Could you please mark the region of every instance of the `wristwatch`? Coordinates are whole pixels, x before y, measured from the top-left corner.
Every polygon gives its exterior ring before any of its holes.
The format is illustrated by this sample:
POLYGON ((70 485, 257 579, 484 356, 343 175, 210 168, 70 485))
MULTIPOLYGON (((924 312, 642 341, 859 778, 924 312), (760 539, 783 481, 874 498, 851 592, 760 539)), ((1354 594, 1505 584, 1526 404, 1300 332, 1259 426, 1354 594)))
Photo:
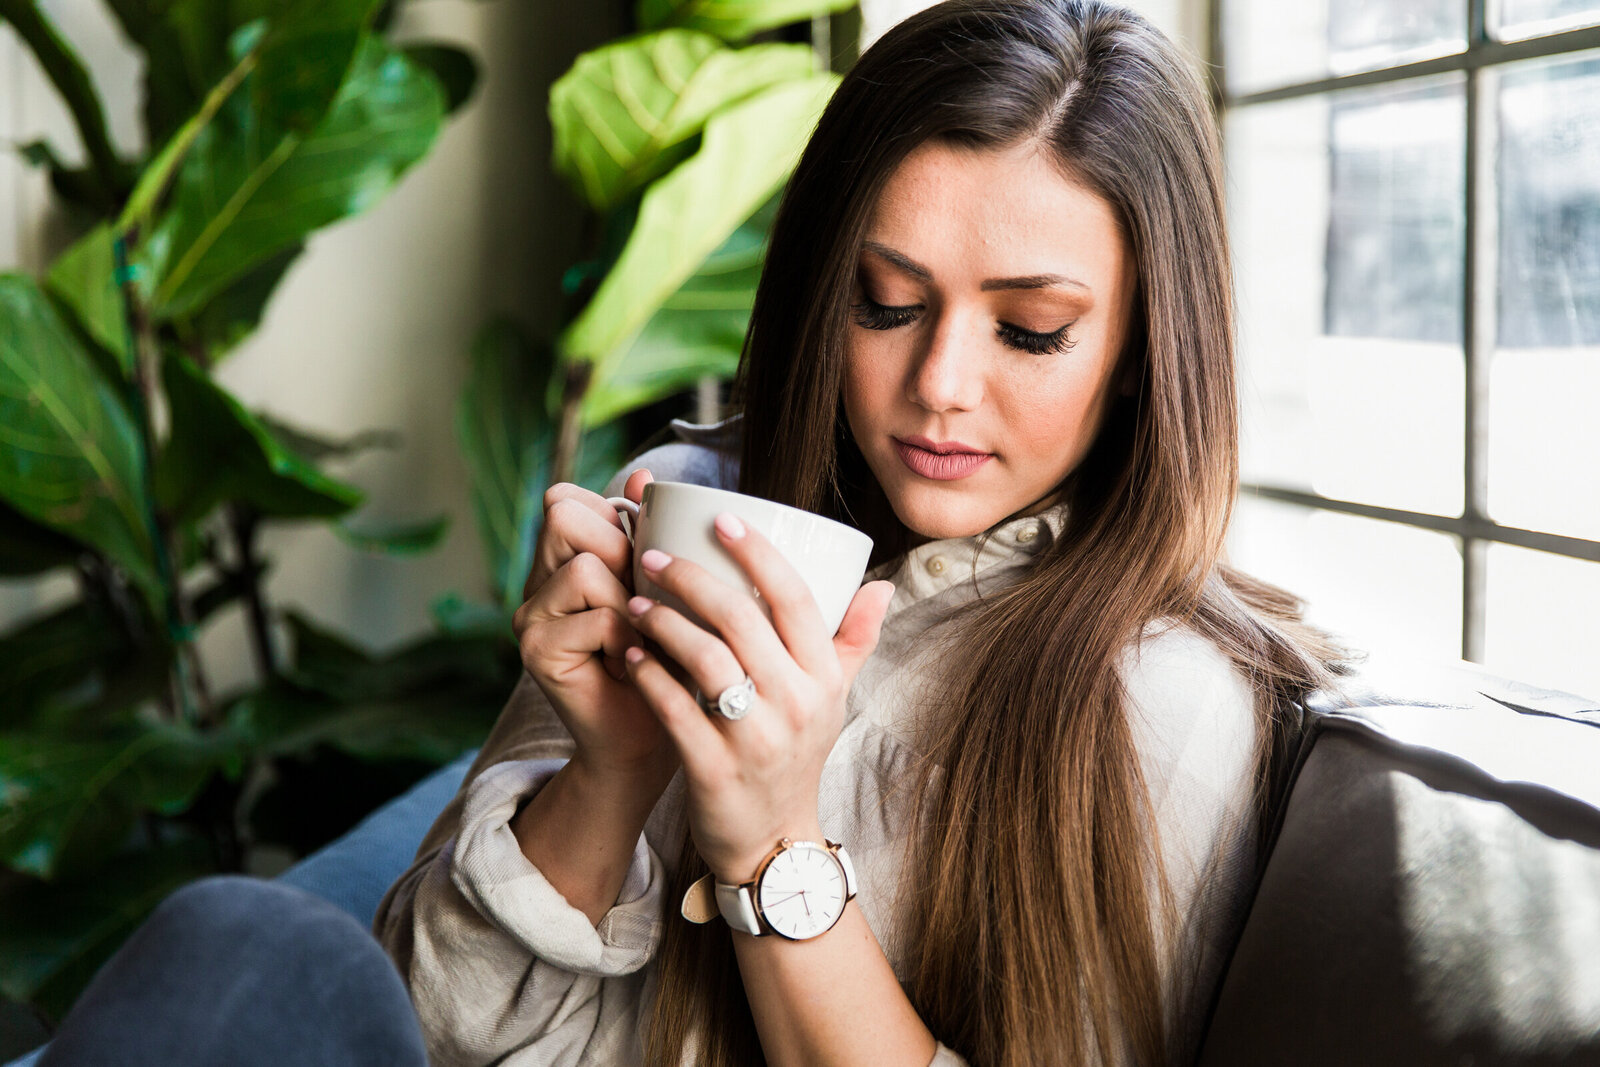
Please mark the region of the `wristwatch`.
POLYGON ((763 859, 752 881, 736 885, 717 882, 715 887, 718 909, 731 928, 757 937, 770 932, 789 940, 810 940, 830 930, 842 916, 846 903, 856 895, 856 878, 851 860, 842 845, 831 842, 824 844, 785 838, 763 859))

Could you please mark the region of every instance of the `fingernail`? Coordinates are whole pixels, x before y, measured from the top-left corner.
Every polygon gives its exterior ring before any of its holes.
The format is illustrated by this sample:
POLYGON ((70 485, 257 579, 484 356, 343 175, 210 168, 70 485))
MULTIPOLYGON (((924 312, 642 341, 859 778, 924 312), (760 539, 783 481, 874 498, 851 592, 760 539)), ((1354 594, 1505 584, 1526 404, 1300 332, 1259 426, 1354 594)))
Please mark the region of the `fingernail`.
POLYGON ((652 606, 652 601, 647 598, 640 596, 635 596, 629 600, 627 605, 629 612, 635 616, 641 615, 652 606))
POLYGON ((639 646, 630 646, 625 651, 624 656, 627 662, 632 665, 636 665, 642 661, 645 655, 644 650, 639 646))
POLYGON ((715 527, 726 539, 733 540, 741 538, 745 535, 746 529, 741 520, 729 513, 720 513, 715 520, 715 527))
POLYGON ((657 549, 649 549, 642 554, 640 561, 643 567, 648 571, 658 571, 666 567, 672 560, 671 556, 657 549))

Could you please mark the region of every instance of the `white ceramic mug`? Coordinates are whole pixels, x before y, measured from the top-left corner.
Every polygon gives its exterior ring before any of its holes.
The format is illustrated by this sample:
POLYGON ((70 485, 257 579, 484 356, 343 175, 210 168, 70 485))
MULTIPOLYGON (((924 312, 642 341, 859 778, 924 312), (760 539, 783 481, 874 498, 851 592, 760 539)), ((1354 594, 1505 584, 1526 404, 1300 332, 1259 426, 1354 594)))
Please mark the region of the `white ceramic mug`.
POLYGON ((805 579, 816 601, 828 633, 835 634, 864 575, 873 541, 861 531, 811 512, 740 493, 688 483, 655 481, 645 485, 640 505, 619 496, 607 499, 624 517, 624 527, 634 545, 634 589, 638 594, 663 602, 704 626, 703 622, 679 600, 649 580, 638 560, 650 548, 692 561, 731 586, 749 591, 770 617, 770 610, 744 571, 717 539, 713 526, 716 515, 728 511, 765 536, 805 579))

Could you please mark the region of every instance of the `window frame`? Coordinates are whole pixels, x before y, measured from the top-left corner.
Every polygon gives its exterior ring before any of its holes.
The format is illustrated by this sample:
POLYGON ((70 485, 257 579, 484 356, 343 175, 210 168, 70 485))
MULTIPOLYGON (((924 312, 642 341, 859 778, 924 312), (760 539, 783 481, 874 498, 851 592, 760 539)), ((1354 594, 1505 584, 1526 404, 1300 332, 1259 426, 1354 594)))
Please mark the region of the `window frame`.
POLYGON ((1489 365, 1495 338, 1497 248, 1493 111, 1484 103, 1487 72, 1520 61, 1600 49, 1600 25, 1583 27, 1517 41, 1496 41, 1488 33, 1489 0, 1461 0, 1467 7, 1467 48, 1452 55, 1240 93, 1227 89, 1224 5, 1231 0, 1206 0, 1208 73, 1214 110, 1222 130, 1230 113, 1240 108, 1457 72, 1465 74, 1464 289, 1462 335, 1465 369, 1464 507, 1460 516, 1445 516, 1350 501, 1270 482, 1241 482, 1240 493, 1303 507, 1391 522, 1452 535, 1463 554, 1461 659, 1478 662, 1484 659, 1487 618, 1486 593, 1489 544, 1506 544, 1600 564, 1600 541, 1500 524, 1489 517, 1487 502, 1488 403, 1489 365))

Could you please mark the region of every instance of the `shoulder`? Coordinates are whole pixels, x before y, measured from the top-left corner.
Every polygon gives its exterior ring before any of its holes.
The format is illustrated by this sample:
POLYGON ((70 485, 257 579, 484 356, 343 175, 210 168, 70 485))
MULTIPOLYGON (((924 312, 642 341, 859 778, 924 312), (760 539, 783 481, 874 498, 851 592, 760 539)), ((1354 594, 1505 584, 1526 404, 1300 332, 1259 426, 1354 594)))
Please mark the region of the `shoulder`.
POLYGON ((1159 805, 1161 795, 1175 789, 1181 793, 1208 787, 1228 794, 1253 782, 1256 743, 1260 724, 1255 686, 1221 649, 1188 626, 1169 620, 1158 620, 1146 626, 1141 636, 1124 650, 1118 668, 1128 700, 1129 723, 1151 793, 1159 805))
POLYGON ((603 496, 619 495, 628 477, 636 470, 648 469, 656 480, 682 482, 732 489, 737 487, 738 460, 737 451, 740 418, 736 415, 716 423, 697 424, 676 418, 670 425, 673 440, 643 452, 624 465, 606 486, 603 496))

